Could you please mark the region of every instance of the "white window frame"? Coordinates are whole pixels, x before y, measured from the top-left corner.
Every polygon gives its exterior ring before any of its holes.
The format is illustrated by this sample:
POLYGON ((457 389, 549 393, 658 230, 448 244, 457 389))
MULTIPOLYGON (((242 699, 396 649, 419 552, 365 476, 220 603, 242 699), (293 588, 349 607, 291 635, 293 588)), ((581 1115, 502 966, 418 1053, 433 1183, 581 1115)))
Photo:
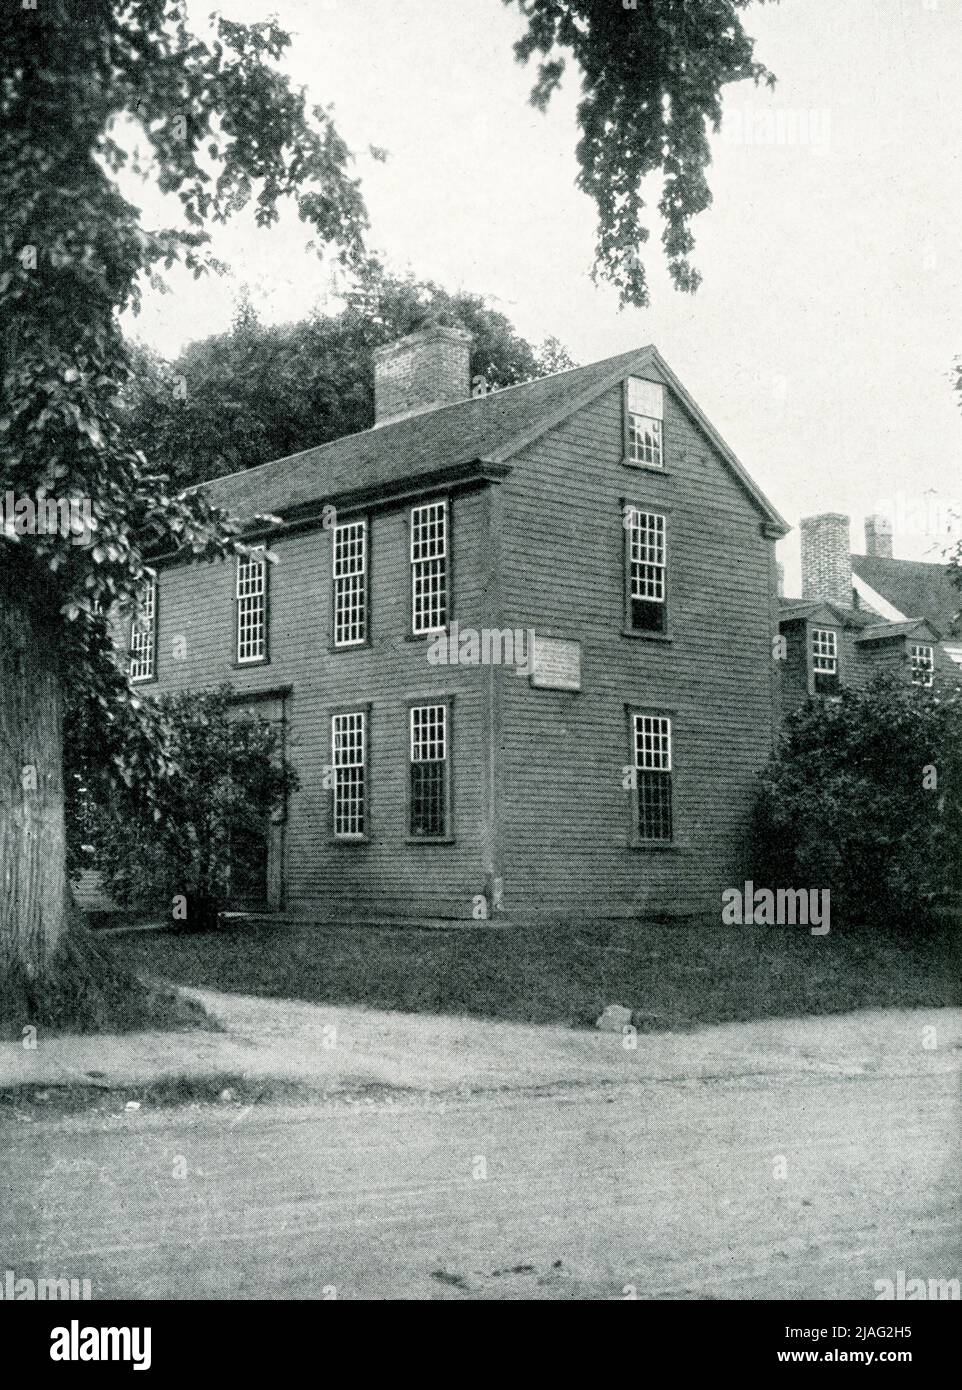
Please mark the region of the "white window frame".
POLYGON ((838 634, 834 629, 813 628, 811 635, 812 667, 814 675, 823 675, 834 676, 838 674, 838 634))
POLYGON ((449 516, 447 498, 411 507, 410 516, 410 544, 412 632, 417 636, 444 631, 447 627, 450 607, 448 550, 449 516))
POLYGON ((646 511, 631 505, 628 509, 629 570, 629 599, 661 603, 666 602, 667 546, 667 519, 665 514, 646 511))
POLYGON ((157 576, 152 576, 138 612, 131 622, 129 665, 128 672, 131 683, 138 683, 154 679, 156 672, 156 650, 155 631, 157 588, 157 576))
POLYGON ((641 844, 670 844, 674 839, 673 719, 667 714, 633 712, 631 725, 632 735, 632 759, 636 774, 647 773, 661 774, 667 779, 668 813, 668 835, 642 836, 640 824, 641 779, 637 776, 636 781, 634 816, 634 832, 641 844))
POLYGON ((408 833, 416 838, 428 840, 446 838, 450 830, 450 805, 449 766, 450 724, 447 703, 439 700, 412 705, 409 712, 408 833), (440 763, 442 767, 443 822, 441 829, 430 835, 416 836, 413 827, 413 778, 410 767, 418 763, 440 763))
POLYGON ((262 552, 256 551, 249 555, 239 555, 237 559, 235 592, 236 606, 235 657, 238 665, 263 663, 267 658, 267 561, 262 552))
POLYGON ((366 517, 340 524, 334 528, 332 550, 333 614, 333 639, 335 647, 342 648, 363 645, 367 642, 368 530, 366 517))
POLYGON ((639 466, 664 469, 664 387, 659 383, 632 376, 627 379, 625 395, 627 462, 639 466))
POLYGON ((367 710, 353 710, 331 714, 331 761, 333 772, 332 805, 332 827, 335 838, 349 840, 365 839, 367 823, 367 710), (342 776, 349 771, 352 776, 342 776))
POLYGON ((932 688, 934 683, 934 646, 930 644, 914 643, 910 645, 910 657, 912 673, 912 683, 923 688, 932 688))

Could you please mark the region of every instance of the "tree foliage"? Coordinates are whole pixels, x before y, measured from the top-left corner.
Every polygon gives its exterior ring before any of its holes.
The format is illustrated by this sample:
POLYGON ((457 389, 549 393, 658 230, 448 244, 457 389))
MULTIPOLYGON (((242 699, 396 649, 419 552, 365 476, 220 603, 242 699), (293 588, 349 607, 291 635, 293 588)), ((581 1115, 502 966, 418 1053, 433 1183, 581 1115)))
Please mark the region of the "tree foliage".
POLYGON ((90 499, 93 535, 85 546, 64 535, 21 535, 9 530, 0 538, 0 563, 23 567, 26 590, 38 565, 55 577, 56 598, 66 619, 93 622, 116 601, 133 598, 143 586, 146 553, 151 546, 182 547, 208 559, 235 547, 236 531, 198 495, 169 488, 128 437, 117 397, 130 378, 129 353, 118 326, 117 312, 137 304, 142 281, 180 259, 198 275, 210 266, 205 227, 252 201, 262 226, 276 221, 281 199, 290 198, 321 240, 332 245, 346 265, 361 264, 366 220, 357 182, 349 175, 349 155, 327 111, 306 103, 276 66, 291 39, 274 21, 246 26, 216 18, 209 43, 188 30, 181 6, 168 0, 140 0, 129 4, 51 0, 30 11, 5 5, 0 23, 1 109, 0 176, 4 192, 0 310, 5 326, 0 433, 0 483, 16 495, 90 499), (131 162, 181 203, 182 221, 178 227, 148 230, 117 188, 116 174, 131 162), (153 161, 143 166, 128 148, 135 139, 146 143, 153 161))
POLYGON ((831 889, 833 920, 916 927, 928 920, 941 894, 962 888, 962 700, 958 693, 947 698, 881 675, 864 691, 846 687, 836 701, 811 700, 789 718, 778 749, 763 776, 757 827, 757 879, 764 875, 771 887, 831 889))
POLYGON ((83 737, 82 717, 72 724, 78 738, 69 745, 68 767, 90 793, 90 819, 75 828, 75 836, 90 834, 92 855, 75 841, 73 861, 78 866, 86 862, 101 871, 106 886, 119 903, 172 918, 174 903, 184 899, 184 911, 178 919, 190 926, 209 925, 228 901, 232 873, 239 865, 237 845, 265 830, 271 814, 297 784, 295 774, 284 758, 277 728, 252 716, 238 717, 229 685, 215 691, 166 695, 151 703, 151 762, 142 762, 140 777, 113 776, 83 737))
POLYGON ((774 77, 754 56, 754 40, 745 32, 740 15, 754 0, 549 0, 503 0, 508 6, 517 3, 527 21, 527 31, 514 47, 517 59, 523 63, 540 54, 531 103, 543 111, 561 82, 569 56, 581 72, 583 97, 579 106, 578 185, 594 200, 599 214, 595 273, 616 286, 622 303, 644 307, 648 302, 648 281, 639 249, 648 239, 642 181, 651 174, 661 174, 663 187, 657 208, 664 225, 661 239, 673 281, 679 290, 694 291, 701 280, 689 257, 694 245, 690 220, 711 204, 706 172, 711 160, 707 127, 720 130, 723 87, 745 79, 774 86, 774 77))
POLYGON ((465 328, 473 334, 472 372, 494 390, 576 365, 556 338, 534 347, 517 335, 508 319, 478 295, 447 291, 434 282, 391 276, 369 264, 338 314, 315 313, 305 321, 280 325, 261 324, 247 297, 241 297, 231 331, 192 343, 170 364, 144 347, 136 349, 134 373, 126 394, 129 436, 155 466, 185 482, 198 482, 288 455, 370 427, 374 421, 373 350, 432 322, 465 328))
POLYGON ((213 559, 244 549, 234 522, 154 469, 130 437, 119 399, 131 376, 130 352, 119 327, 119 313, 137 305, 141 288, 179 260, 197 276, 214 266, 207 227, 251 203, 261 227, 276 221, 282 201, 292 202, 317 242, 347 270, 363 265, 366 215, 349 156, 327 108, 309 106, 278 66, 291 40, 274 20, 244 26, 213 15, 208 37, 190 32, 178 0, 42 0, 35 8, 7 3, 0 11, 0 183, 4 196, 0 252, 0 495, 13 494, 19 511, 0 533, 0 629, 18 639, 0 641, 0 829, 6 831, 0 899, 0 971, 5 978, 4 1016, 52 1018, 75 989, 90 1000, 90 1020, 103 1017, 98 1000, 128 997, 127 984, 79 985, 76 971, 97 957, 76 941, 78 922, 67 892, 62 710, 73 699, 103 721, 114 769, 127 786, 156 765, 150 715, 109 662, 107 622, 111 608, 138 600, 154 552, 178 550, 196 559, 213 559), (125 168, 152 181, 178 210, 170 227, 148 228, 117 184, 125 168), (84 533, 33 525, 21 507, 49 498, 84 511, 84 533), (134 725, 136 737, 111 742, 120 725, 134 725), (40 689, 50 694, 40 705, 30 697, 40 689))

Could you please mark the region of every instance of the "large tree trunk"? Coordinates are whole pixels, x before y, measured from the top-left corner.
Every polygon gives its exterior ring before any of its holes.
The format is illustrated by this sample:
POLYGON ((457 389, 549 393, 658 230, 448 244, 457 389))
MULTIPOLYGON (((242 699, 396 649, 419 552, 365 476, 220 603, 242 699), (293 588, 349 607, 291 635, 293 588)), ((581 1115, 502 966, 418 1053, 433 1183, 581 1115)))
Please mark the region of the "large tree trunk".
POLYGON ((31 979, 43 974, 66 930, 72 900, 66 874, 63 757, 63 700, 58 659, 61 645, 58 617, 42 592, 30 590, 29 570, 9 562, 0 545, 0 967, 20 966, 31 979))

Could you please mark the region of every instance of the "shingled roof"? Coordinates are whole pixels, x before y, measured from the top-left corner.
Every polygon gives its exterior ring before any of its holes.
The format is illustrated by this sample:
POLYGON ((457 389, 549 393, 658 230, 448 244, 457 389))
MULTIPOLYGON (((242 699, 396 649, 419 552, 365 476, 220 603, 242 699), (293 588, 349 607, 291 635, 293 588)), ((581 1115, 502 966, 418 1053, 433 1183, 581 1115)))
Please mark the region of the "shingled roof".
POLYGON ((351 435, 306 451, 201 484, 209 499, 249 524, 257 514, 295 515, 313 504, 379 493, 390 496, 408 484, 428 487, 433 479, 442 482, 459 468, 475 463, 502 468, 522 447, 628 375, 655 368, 719 450, 766 520, 782 534, 789 529, 653 347, 648 346, 588 365, 449 405, 351 435))
POLYGON ((826 600, 787 598, 779 595, 779 620, 786 623, 801 620, 823 620, 827 614, 829 620, 833 619, 844 627, 859 630, 865 629, 878 623, 877 616, 853 607, 848 607, 826 600))
POLYGON ((925 635, 931 638, 935 635, 930 625, 923 619, 916 618, 897 622, 875 622, 865 627, 856 640, 860 642, 869 642, 909 636, 914 634, 925 635))
POLYGON ((902 560, 887 557, 851 555, 853 572, 907 618, 924 618, 942 636, 952 636, 955 622, 962 608, 962 592, 952 584, 945 564, 902 560))

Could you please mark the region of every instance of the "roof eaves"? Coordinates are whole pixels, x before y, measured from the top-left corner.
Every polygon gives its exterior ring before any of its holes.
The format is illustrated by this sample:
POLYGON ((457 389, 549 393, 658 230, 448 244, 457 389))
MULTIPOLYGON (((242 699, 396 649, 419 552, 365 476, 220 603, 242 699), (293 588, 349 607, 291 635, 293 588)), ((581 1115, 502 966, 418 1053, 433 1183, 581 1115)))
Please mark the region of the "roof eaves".
POLYGON ((618 359, 620 365, 573 396, 562 405, 547 410, 539 416, 535 423, 512 435, 506 443, 485 456, 485 462, 505 462, 562 422, 572 414, 590 403, 619 382, 634 369, 650 365, 655 350, 650 344, 627 357, 623 355, 618 359))
POLYGON ((657 350, 653 347, 651 351, 654 362, 666 377, 669 383, 688 411, 725 459, 736 476, 755 503, 765 513, 770 525, 784 536, 792 529, 757 485, 731 449, 705 415, 657 350))

